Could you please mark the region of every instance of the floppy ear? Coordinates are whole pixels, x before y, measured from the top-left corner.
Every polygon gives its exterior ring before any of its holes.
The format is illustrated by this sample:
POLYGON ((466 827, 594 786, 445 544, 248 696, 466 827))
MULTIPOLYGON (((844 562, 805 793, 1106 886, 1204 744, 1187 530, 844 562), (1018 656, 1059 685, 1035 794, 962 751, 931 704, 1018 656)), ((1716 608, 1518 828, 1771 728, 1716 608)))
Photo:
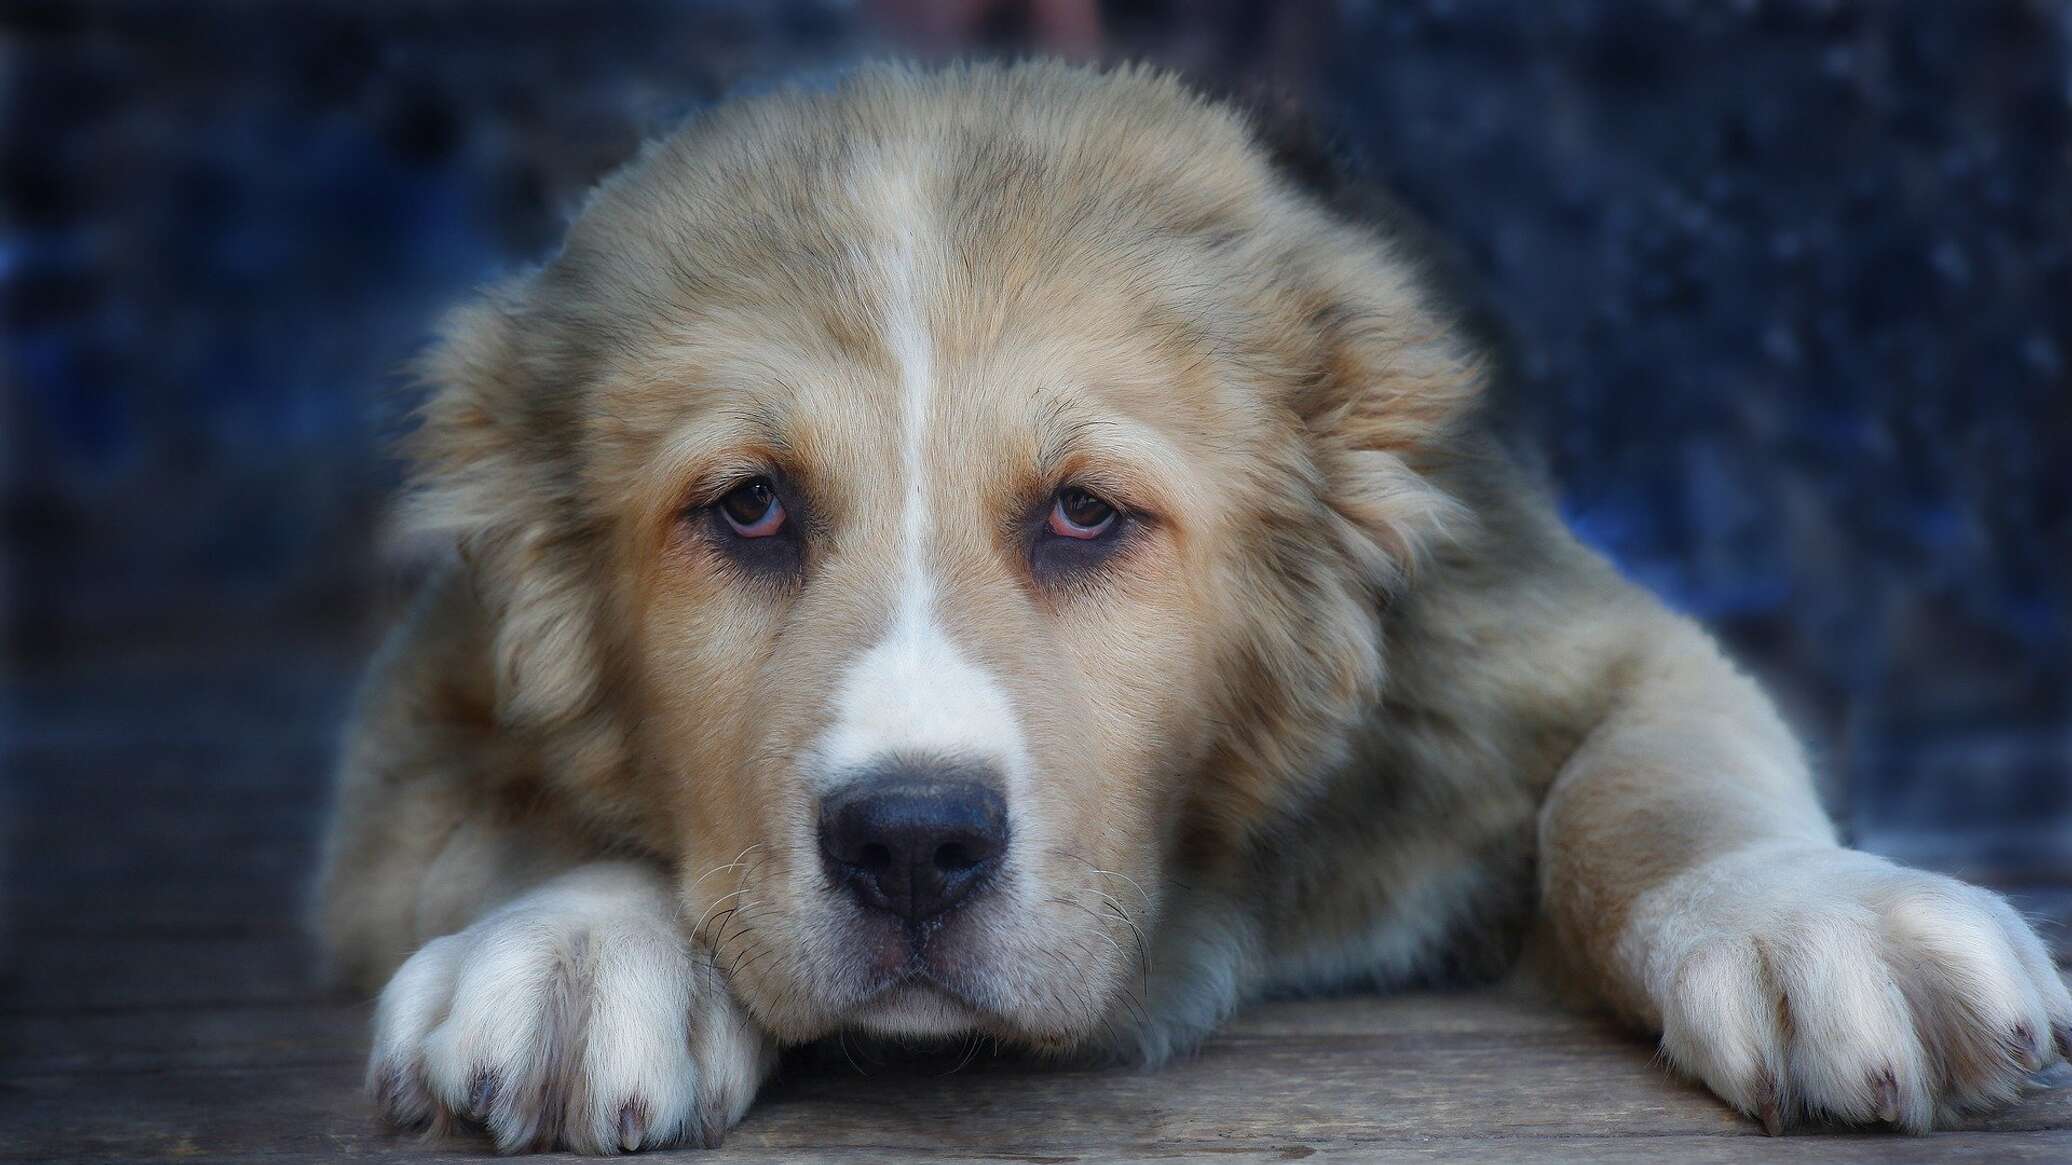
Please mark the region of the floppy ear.
POLYGON ((1247 560, 1258 568, 1241 587, 1240 609, 1247 613, 1221 674, 1228 678, 1219 709, 1223 756, 1208 769, 1218 777, 1197 799, 1218 827, 1239 834, 1287 822, 1341 762, 1386 675, 1383 607, 1411 578, 1436 545, 1469 522, 1467 507, 1447 493, 1445 465, 1460 449, 1466 420, 1480 394, 1483 375, 1373 237, 1332 222, 1306 240, 1277 285, 1283 299, 1274 334, 1297 345, 1288 351, 1288 408, 1300 422, 1290 441, 1294 454, 1277 469, 1307 482, 1302 498, 1267 501, 1283 508, 1262 523, 1247 560))
POLYGON ((579 354, 555 346, 552 330, 527 321, 524 282, 500 289, 447 318, 440 341, 419 366, 429 390, 417 428, 404 446, 411 460, 407 518, 415 527, 454 539, 490 622, 498 716, 507 726, 546 729, 568 724, 595 706, 599 681, 599 637, 606 541, 602 520, 590 516, 582 495, 579 354))
POLYGON ((1341 543, 1376 589, 1390 592, 1412 575, 1436 542, 1459 533, 1471 518, 1466 508, 1447 493, 1440 479, 1449 460, 1463 453, 1464 430, 1484 391, 1485 369, 1413 284, 1411 270, 1368 239, 1337 254, 1323 273, 1309 320, 1317 346, 1312 374, 1300 388, 1295 405, 1311 436, 1314 458, 1324 482, 1324 499, 1339 519, 1341 543))
POLYGON ((1294 263, 1303 328, 1311 345, 1304 362, 1309 371, 1292 403, 1314 439, 1313 457, 1325 480, 1325 498, 1343 521, 1343 545, 1362 565, 1371 585, 1387 592, 1412 572, 1434 542, 1467 522, 1467 512, 1434 481, 1483 394, 1487 377, 1483 358, 1467 347, 1468 332, 1435 306, 1434 289, 1457 281, 1436 277, 1453 267, 1435 236, 1381 185, 1364 177, 1356 151, 1327 134, 1292 95, 1257 86, 1236 95, 1255 142, 1278 181, 1299 195, 1310 222, 1294 263))

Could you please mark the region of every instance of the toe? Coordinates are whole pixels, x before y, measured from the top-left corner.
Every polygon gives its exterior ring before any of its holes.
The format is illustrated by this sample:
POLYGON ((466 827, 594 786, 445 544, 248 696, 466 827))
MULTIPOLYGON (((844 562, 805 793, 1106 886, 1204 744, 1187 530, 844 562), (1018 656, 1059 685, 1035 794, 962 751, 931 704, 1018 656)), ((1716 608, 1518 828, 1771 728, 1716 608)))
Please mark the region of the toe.
POLYGON ((1916 1024, 1940 1068, 1938 1083, 1945 1117, 2008 1103, 2019 1095, 2022 1080, 2050 1058, 2050 1021, 2045 998, 1994 913, 1999 900, 1952 883, 1953 890, 1938 885, 1899 901, 1890 912, 1894 960, 1916 1024))
POLYGON ((2034 995, 2039 1026, 2035 1032, 2035 1050, 2045 1065, 2055 1057, 2072 1058, 2072 991, 2060 974, 2055 960, 2035 930, 2011 905, 1996 895, 1982 893, 1987 908, 2034 995))
POLYGON ((1781 1088, 1784 1077, 1783 1043, 1777 998, 1754 945, 1746 943, 1723 943, 1697 951, 1680 967, 1664 1004, 1662 1049, 1667 1060, 1679 1070, 1702 1081, 1719 1096, 1772 1131, 1781 1131, 1787 1100, 1781 1088))
POLYGON ((551 946, 488 942, 474 950, 463 967, 448 1016, 426 1040, 426 1070, 432 1092, 447 1108, 485 1126, 500 1149, 509 1153, 553 1140, 558 1131, 560 1109, 554 1100, 564 1078, 559 1062, 572 1037, 574 1024, 573 952, 551 946))
POLYGON ((1789 1059, 1795 1090, 1805 1111, 1857 1125, 1882 1121, 1911 1130, 1926 1130, 1933 1117, 1926 1061, 1904 996, 1883 959, 1879 935, 1869 919, 1848 918, 1796 928, 1773 952, 1774 971, 1785 1009, 1789 1059))
POLYGON ((641 1149, 647 1126, 644 1103, 636 1100, 629 1102, 621 1108, 617 1123, 618 1147, 627 1153, 641 1149))
POLYGON ((702 1075, 691 1054, 686 1007, 693 994, 688 961, 675 937, 668 933, 616 931, 598 936, 589 989, 590 1004, 583 1045, 575 1062, 584 1084, 568 1094, 564 1121, 569 1143, 580 1150, 602 1152, 656 1147, 680 1141, 692 1114, 702 1075))
POLYGON ((404 963, 381 993, 375 1014, 373 1047, 369 1062, 367 1086, 385 1117, 401 1127, 415 1129, 427 1126, 436 1114, 436 1103, 424 1076, 425 1041, 449 1010, 455 972, 462 950, 457 937, 450 936, 431 941, 404 963))
POLYGON ((1897 1124, 1900 1118, 1900 1095, 1895 1071, 1888 1067, 1877 1074, 1872 1083, 1872 1090, 1876 1099, 1875 1114, 1877 1119, 1888 1124, 1897 1124))
POLYGON ((464 1110, 464 1114, 471 1119, 478 1120, 486 1119, 497 1099, 499 1091, 499 1080, 497 1074, 491 1069, 484 1067, 475 1071, 464 1110))
POLYGON ((391 1124, 408 1131, 419 1131, 430 1126, 436 1110, 435 1102, 423 1079, 421 1064, 413 1059, 409 1062, 390 1062, 381 1066, 372 1088, 377 1108, 391 1124))

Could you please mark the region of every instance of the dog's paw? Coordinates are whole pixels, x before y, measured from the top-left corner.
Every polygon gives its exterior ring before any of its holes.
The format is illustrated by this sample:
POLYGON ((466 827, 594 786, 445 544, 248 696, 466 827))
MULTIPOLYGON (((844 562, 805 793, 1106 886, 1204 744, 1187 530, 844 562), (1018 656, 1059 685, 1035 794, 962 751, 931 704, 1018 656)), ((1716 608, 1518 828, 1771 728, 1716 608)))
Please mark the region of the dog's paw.
POLYGON ((1749 852, 1707 865, 1666 887, 1646 905, 1649 990, 1660 1013, 1664 1055, 1774 1133, 1798 1118, 1886 1124, 1917 1132, 2014 1099, 2030 1075, 2060 1056, 2072 1056, 2072 997, 2031 927, 1996 894, 1941 876, 1902 868, 1859 852, 1832 848, 1749 852))
POLYGON ((585 1153, 610 1153, 684 1143, 712 1146, 743 1115, 774 1062, 774 1048, 708 967, 683 943, 667 890, 653 872, 611 863, 581 868, 500 909, 461 932, 432 941, 407 960, 383 991, 377 1009, 368 1084, 388 1118, 405 1128, 444 1127, 456 1121, 481 1124, 504 1152, 564 1146, 585 1153))

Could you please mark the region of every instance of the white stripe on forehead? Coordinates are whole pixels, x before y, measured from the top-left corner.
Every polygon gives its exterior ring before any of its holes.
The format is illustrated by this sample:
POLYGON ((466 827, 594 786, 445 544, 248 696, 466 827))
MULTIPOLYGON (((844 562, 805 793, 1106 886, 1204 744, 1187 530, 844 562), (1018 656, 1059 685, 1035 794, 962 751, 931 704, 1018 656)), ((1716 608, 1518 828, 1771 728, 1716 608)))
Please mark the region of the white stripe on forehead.
POLYGON ((927 461, 927 432, 933 417, 933 344, 923 304, 920 274, 930 217, 912 169, 872 159, 851 176, 850 191, 860 212, 875 220, 880 235, 867 246, 859 244, 857 259, 883 294, 880 306, 884 342, 898 369, 901 396, 901 499, 899 592, 894 617, 883 638, 852 663, 838 685, 820 755, 821 779, 829 784, 895 757, 989 762, 1001 768, 1012 786, 1021 780, 1027 759, 1012 699, 990 674, 970 661, 943 630, 937 618, 936 581, 929 567, 928 544, 933 524, 927 461))

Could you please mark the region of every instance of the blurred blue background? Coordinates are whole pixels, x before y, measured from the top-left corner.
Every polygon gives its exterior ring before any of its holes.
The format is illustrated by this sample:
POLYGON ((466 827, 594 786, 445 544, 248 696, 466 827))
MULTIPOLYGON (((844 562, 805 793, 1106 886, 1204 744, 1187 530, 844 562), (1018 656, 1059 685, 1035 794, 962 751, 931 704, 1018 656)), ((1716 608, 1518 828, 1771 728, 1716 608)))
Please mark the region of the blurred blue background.
MULTIPOLYGON (((101 698, 133 710, 158 699, 114 694, 170 659, 192 695, 195 658, 224 659, 217 696, 179 713, 203 737, 284 699, 281 684, 235 679, 310 659, 298 691, 332 715, 400 583, 382 507, 396 470, 381 451, 403 412, 398 374, 440 312, 485 280, 543 257, 586 188, 654 133, 711 102, 871 55, 1041 50, 1157 59, 1221 89, 1270 88, 1311 112, 1449 243, 1473 307, 1509 336, 1505 413, 1545 458, 1572 523, 1632 575, 1721 629, 1734 652, 1773 684, 1810 740, 1849 830, 1874 848, 2006 880, 2072 874, 2072 4, 1615 0, 1337 2, 742 3, 11 4, 6 8, 0 297, 5 313, 4 505, 6 638, 19 712, 101 698)), ((278 779, 320 783, 320 765, 278 779)))

